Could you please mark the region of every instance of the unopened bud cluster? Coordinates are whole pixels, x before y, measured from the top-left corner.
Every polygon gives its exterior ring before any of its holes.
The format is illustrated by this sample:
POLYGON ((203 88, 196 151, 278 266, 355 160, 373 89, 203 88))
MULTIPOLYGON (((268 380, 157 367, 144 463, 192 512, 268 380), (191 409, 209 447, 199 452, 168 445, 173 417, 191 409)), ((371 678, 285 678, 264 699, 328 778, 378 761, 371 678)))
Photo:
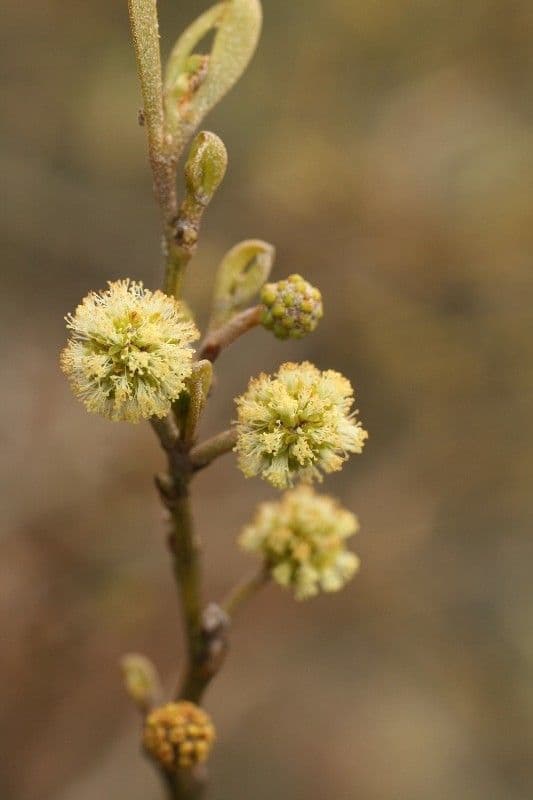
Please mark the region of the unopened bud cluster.
POLYGON ((166 771, 173 772, 181 768, 189 768, 206 760, 215 739, 215 729, 208 714, 192 702, 185 701, 169 703, 152 711, 146 719, 143 735, 143 745, 148 752, 166 771))
POLYGON ((293 274, 286 279, 273 283, 266 283, 261 292, 260 297, 263 308, 261 322, 264 327, 272 331, 277 338, 282 339, 293 338, 298 339, 314 331, 323 316, 323 305, 320 291, 297 274, 293 274))

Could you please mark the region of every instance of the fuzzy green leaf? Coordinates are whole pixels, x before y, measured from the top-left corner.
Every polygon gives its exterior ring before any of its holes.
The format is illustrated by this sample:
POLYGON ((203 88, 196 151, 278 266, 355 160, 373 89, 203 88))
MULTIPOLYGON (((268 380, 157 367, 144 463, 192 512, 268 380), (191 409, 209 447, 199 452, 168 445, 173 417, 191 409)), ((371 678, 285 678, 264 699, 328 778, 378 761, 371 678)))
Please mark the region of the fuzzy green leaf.
POLYGON ((168 129, 175 141, 175 148, 180 151, 205 116, 233 86, 244 72, 255 50, 261 29, 262 13, 259 0, 226 0, 212 7, 194 21, 179 38, 169 58, 165 78, 165 110, 168 129), (217 30, 211 51, 208 55, 198 57, 194 50, 200 42, 212 30, 217 30))

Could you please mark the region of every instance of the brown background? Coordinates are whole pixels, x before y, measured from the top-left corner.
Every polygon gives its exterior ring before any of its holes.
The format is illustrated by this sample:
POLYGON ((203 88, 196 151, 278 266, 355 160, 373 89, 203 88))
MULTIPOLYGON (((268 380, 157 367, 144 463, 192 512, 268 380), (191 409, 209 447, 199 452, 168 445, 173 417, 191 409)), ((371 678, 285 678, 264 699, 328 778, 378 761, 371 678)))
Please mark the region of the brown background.
MULTIPOLYGON (((229 174, 206 220, 202 244, 188 281, 189 296, 204 321, 214 264, 235 241, 252 236, 274 241, 278 249, 276 277, 299 271, 323 289, 327 316, 315 335, 298 344, 282 344, 258 330, 221 358, 219 391, 203 427, 206 434, 226 426, 249 375, 287 360, 308 358, 347 373, 358 388, 361 415, 372 436, 365 451, 325 484, 362 519, 356 544, 364 569, 345 592, 300 604, 271 587, 244 612, 235 629, 233 653, 207 700, 221 735, 213 760, 214 798, 221 800, 450 800, 528 800, 533 795, 533 618, 531 521, 533 152, 533 11, 528 0, 266 0, 264 36, 253 67, 206 124, 224 138, 231 156, 229 174)), ((0 295, 2 533, 0 543, 1 799, 9 800, 157 799, 160 790, 147 763, 138 756, 138 721, 122 691, 117 663, 124 650, 141 650, 153 656, 171 686, 180 656, 177 611, 151 475, 162 461, 148 426, 129 427, 90 417, 70 395, 56 362, 65 334, 62 318, 88 290, 125 275, 155 286, 159 280, 157 219, 145 157, 144 133, 135 125, 139 99, 124 0, 25 0, 8 4, 2 15, 2 283, 0 295)), ((273 496, 259 481, 244 481, 229 456, 196 483, 197 521, 205 542, 208 595, 216 598, 249 566, 234 540, 258 499, 273 496)), ((160 1, 164 48, 204 3, 160 1)))

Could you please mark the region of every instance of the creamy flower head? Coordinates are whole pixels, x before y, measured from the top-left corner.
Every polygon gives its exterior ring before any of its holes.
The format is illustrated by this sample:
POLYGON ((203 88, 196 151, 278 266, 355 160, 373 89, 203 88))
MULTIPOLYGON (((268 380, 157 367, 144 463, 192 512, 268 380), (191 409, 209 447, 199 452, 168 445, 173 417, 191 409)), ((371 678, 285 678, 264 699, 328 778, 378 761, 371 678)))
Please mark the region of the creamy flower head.
POLYGON ((286 492, 279 502, 267 502, 260 505, 253 520, 243 531, 240 538, 240 544, 245 550, 262 555, 273 579, 281 585, 293 589, 296 599, 304 599, 316 595, 320 589, 326 592, 339 591, 356 572, 359 566, 359 560, 356 555, 346 550, 345 540, 357 532, 359 525, 355 515, 342 507, 331 497, 317 494, 309 486, 301 486, 296 489, 286 492))
POLYGON ((259 475, 277 488, 292 486, 295 478, 308 482, 322 479, 321 472, 329 473, 340 469, 350 453, 360 453, 368 434, 354 418, 356 412, 351 411, 354 398, 351 383, 339 373, 331 370, 321 371, 309 362, 283 364, 274 376, 262 374, 251 381, 246 392, 236 400, 238 411, 236 450, 240 468, 246 477, 259 475))
POLYGON ((123 280, 108 283, 109 288, 101 293, 90 293, 77 308, 74 314, 66 316, 67 326, 71 333, 68 343, 61 354, 61 368, 68 378, 74 393, 84 403, 88 410, 115 421, 124 420, 135 422, 154 416, 162 417, 168 413, 172 403, 184 389, 185 382, 191 373, 193 352, 189 344, 199 337, 195 325, 187 319, 180 304, 160 291, 150 292, 140 283, 123 280))

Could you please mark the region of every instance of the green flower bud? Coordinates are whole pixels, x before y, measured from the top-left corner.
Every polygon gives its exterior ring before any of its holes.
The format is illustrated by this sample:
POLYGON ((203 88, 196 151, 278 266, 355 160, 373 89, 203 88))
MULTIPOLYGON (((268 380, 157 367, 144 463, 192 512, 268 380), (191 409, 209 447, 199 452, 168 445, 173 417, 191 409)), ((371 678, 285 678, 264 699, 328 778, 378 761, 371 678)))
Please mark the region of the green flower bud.
POLYGON ((206 131, 202 131, 194 138, 185 167, 185 174, 187 189, 194 200, 204 206, 208 204, 222 181, 226 171, 228 158, 225 146, 221 139, 216 134, 206 131))
POLYGON ((278 282, 265 284, 260 295, 263 311, 261 322, 265 328, 272 331, 278 339, 301 338, 315 329, 323 315, 323 305, 320 291, 297 274, 293 274, 286 279, 278 282))

